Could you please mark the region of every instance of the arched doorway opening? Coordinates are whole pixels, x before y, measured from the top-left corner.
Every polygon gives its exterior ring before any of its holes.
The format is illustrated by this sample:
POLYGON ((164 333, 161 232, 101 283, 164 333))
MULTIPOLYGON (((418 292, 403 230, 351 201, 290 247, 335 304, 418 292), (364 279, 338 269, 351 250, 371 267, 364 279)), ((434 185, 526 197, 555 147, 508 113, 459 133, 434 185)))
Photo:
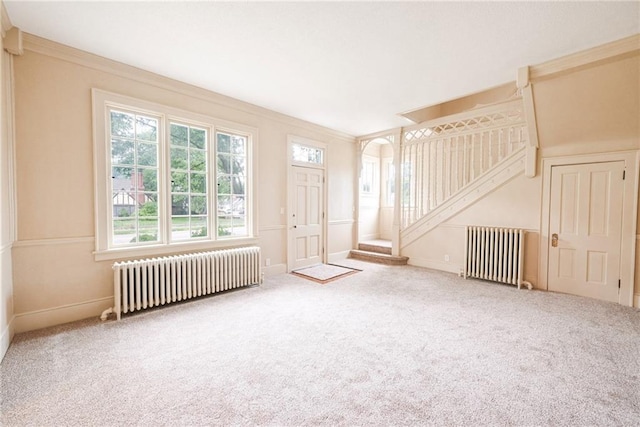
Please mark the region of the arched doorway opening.
POLYGON ((390 264, 406 264, 406 259, 399 256, 399 234, 398 153, 400 132, 391 132, 366 137, 359 140, 358 168, 359 172, 358 178, 357 239, 357 250, 351 252, 351 257, 390 264), (360 253, 364 251, 373 253, 360 253))
POLYGON ((393 239, 393 219, 395 200, 395 172, 393 150, 391 143, 386 138, 378 138, 368 142, 362 151, 359 186, 359 194, 358 243, 364 243, 370 241, 388 242, 390 247, 393 239))

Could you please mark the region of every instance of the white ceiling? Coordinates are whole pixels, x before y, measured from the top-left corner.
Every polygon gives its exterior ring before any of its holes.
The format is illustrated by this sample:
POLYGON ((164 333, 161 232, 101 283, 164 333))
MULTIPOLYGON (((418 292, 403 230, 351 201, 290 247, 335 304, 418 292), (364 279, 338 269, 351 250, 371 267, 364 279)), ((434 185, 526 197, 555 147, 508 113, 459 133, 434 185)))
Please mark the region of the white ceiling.
POLYGON ((26 32, 334 129, 354 135, 360 135, 408 124, 398 113, 442 102, 514 80, 518 67, 536 64, 640 32, 640 2, 285 2, 112 2, 4 1, 13 24, 26 32))

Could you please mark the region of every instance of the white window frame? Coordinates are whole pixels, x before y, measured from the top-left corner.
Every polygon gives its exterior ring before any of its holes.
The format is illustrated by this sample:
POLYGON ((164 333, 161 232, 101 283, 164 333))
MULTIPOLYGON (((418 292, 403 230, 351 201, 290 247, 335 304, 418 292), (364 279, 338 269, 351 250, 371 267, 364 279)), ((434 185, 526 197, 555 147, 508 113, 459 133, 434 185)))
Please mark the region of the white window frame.
POLYGON ((326 145, 309 139, 288 135, 288 157, 290 160, 290 164, 293 165, 312 168, 325 169, 326 155, 326 145), (321 161, 319 162, 304 161, 295 159, 294 152, 296 146, 313 150, 318 150, 321 155, 321 161))
POLYGON ((362 167, 360 183, 360 191, 362 196, 371 198, 372 197, 379 197, 380 193, 380 159, 377 157, 367 155, 363 155, 362 162, 362 167), (369 183, 370 187, 368 191, 365 188, 365 184, 369 183), (370 171, 370 175, 366 174, 370 171))
POLYGON ((232 247, 253 244, 257 244, 257 204, 255 200, 257 180, 257 128, 222 120, 172 107, 104 91, 92 88, 95 199, 94 200, 95 222, 95 249, 94 256, 96 261, 111 260, 143 256, 157 256, 186 251, 232 247), (109 112, 111 108, 140 113, 159 118, 158 189, 159 242, 146 242, 135 245, 114 247, 110 242, 112 233, 112 212, 110 187, 111 177, 110 163, 111 155, 108 134, 109 112), (171 198, 168 129, 172 121, 207 128, 209 149, 208 154, 208 198, 209 237, 191 240, 171 241, 170 219, 171 215, 171 198), (245 200, 245 221, 248 236, 217 236, 217 157, 216 132, 231 133, 247 137, 245 200))

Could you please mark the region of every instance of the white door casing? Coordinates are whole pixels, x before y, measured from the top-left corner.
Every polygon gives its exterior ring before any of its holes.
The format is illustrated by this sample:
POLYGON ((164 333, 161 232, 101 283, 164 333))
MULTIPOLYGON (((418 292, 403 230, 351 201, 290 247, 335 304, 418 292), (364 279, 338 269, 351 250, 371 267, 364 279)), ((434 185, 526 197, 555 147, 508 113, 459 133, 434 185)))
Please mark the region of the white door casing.
POLYGON ((288 135, 288 155, 289 163, 287 177, 287 234, 286 239, 287 245, 287 271, 292 271, 303 267, 326 262, 325 248, 327 240, 327 221, 325 213, 327 208, 326 173, 328 152, 328 147, 325 143, 293 135, 288 135))
POLYGON ((551 236, 549 251, 548 290, 595 298, 612 302, 619 302, 620 267, 624 161, 611 162, 556 166, 552 167, 551 176, 550 222, 549 229, 551 236))
POLYGON ((291 265, 291 270, 322 263, 324 248, 323 212, 324 190, 324 170, 297 166, 292 166, 291 194, 293 199, 291 204, 290 219, 291 223, 290 246, 293 257, 291 265))
MULTIPOLYGON (((558 166, 602 163, 613 162, 623 162, 625 179, 616 185, 622 186, 622 212, 620 224, 620 235, 619 272, 620 288, 617 302, 623 305, 634 306, 634 287, 636 236, 636 221, 638 206, 638 198, 640 159, 640 150, 613 152, 542 158, 542 202, 539 246, 538 283, 535 288, 551 290, 549 284, 552 242, 552 235, 558 231, 552 229, 551 197, 552 191, 552 169, 558 166)), ((597 265, 597 258, 603 256, 595 253, 591 255, 592 261, 592 277, 599 273, 594 269, 597 265)), ((636 305, 640 305, 640 298, 636 295, 636 305)), ((558 247, 560 247, 561 241, 559 234, 558 239, 558 247)), ((600 176, 600 184, 604 178, 600 176)))

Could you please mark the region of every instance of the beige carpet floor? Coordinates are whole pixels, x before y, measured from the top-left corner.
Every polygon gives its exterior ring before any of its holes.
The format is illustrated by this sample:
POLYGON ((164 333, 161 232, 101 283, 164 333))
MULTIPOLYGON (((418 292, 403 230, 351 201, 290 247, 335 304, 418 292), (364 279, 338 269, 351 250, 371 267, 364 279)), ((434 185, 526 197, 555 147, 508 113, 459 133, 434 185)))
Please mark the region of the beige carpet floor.
POLYGON ((325 425, 469 425, 636 426, 640 424, 640 312, 634 309, 580 297, 517 289, 412 267, 395 267, 347 261, 363 272, 322 285, 288 274, 268 278, 263 285, 102 323, 94 319, 16 336, 0 368, 1 426, 76 426, 325 425))

